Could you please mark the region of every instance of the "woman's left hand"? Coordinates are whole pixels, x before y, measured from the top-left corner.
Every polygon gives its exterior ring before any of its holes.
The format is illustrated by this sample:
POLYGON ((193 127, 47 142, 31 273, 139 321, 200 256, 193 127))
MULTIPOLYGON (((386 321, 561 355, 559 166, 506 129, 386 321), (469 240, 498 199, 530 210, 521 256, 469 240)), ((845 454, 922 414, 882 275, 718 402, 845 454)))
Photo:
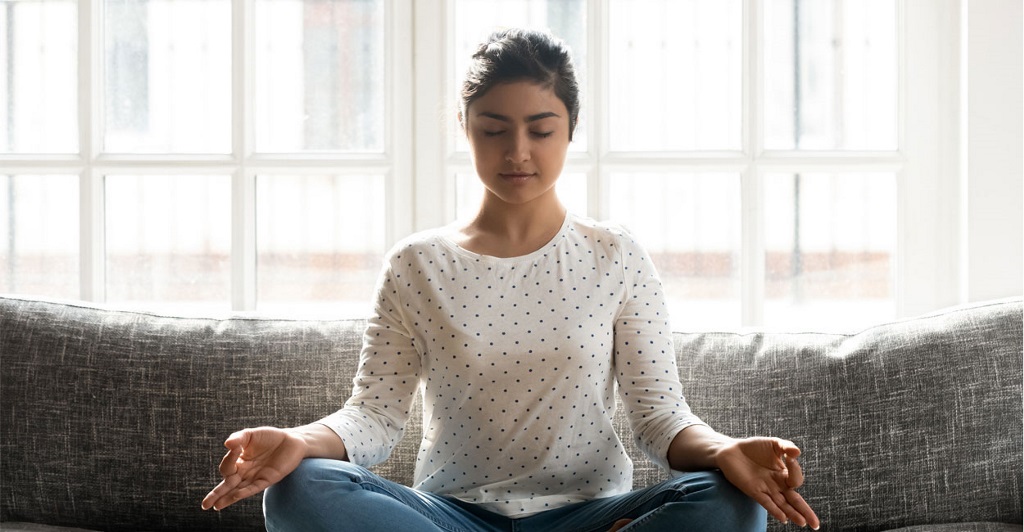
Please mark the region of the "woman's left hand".
POLYGON ((792 442, 778 438, 756 437, 734 440, 725 444, 718 452, 717 460, 719 469, 730 482, 764 507, 770 515, 785 523, 790 521, 800 526, 809 526, 816 530, 820 525, 819 519, 801 495, 795 490, 803 484, 803 474, 797 459, 801 452, 792 442))

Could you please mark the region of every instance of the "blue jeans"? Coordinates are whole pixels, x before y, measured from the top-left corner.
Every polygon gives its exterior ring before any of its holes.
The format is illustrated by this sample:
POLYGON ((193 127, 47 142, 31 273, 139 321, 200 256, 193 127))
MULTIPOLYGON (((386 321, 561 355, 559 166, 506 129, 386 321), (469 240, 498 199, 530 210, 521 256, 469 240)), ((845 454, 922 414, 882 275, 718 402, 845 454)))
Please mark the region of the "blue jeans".
POLYGON ((490 532, 562 531, 594 532, 607 531, 619 518, 635 519, 622 532, 678 530, 705 531, 763 531, 766 527, 767 515, 764 509, 733 486, 719 472, 696 472, 622 495, 585 501, 522 518, 510 518, 453 498, 420 491, 383 479, 363 467, 340 461, 308 458, 293 473, 266 491, 263 499, 267 531, 372 531, 403 532, 407 531, 490 532))

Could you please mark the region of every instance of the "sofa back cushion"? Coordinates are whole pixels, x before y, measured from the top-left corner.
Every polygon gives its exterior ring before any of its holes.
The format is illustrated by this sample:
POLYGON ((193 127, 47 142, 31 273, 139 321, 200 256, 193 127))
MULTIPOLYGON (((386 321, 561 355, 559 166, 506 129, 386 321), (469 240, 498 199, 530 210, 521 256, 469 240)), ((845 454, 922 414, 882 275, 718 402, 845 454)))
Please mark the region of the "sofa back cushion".
POLYGON ((309 422, 341 406, 348 394, 363 330, 359 321, 299 321, 260 319, 194 319, 100 309, 77 305, 0 298, 0 360, 3 402, 0 477, 0 521, 24 521, 107 530, 257 530, 263 527, 261 500, 256 496, 220 513, 200 511, 200 501, 218 480, 217 466, 224 451, 222 443, 231 432, 245 427, 265 425, 291 426, 309 422))
MULTIPOLYGON (((350 392, 364 326, 362 320, 312 321, 259 318, 196 319, 98 308, 84 305, 0 297, 0 458, 0 521, 24 521, 109 530, 255 530, 263 527, 260 498, 252 498, 222 512, 201 512, 199 502, 216 481, 223 440, 235 429, 263 425, 292 426, 312 421, 340 407, 350 392)), ((808 482, 803 492, 826 522, 877 531, 907 524, 985 520, 1021 523, 1021 303, 1013 301, 875 327, 857 335, 676 333, 675 341, 685 393, 695 412, 720 431, 733 435, 775 435, 792 439, 802 447, 808 482)), ((410 483, 420 435, 420 418, 414 414, 401 444, 376 471, 398 482, 410 483)), ((647 485, 665 476, 637 452, 620 411, 616 424, 635 463, 634 484, 647 485)))
MULTIPOLYGON (((350 393, 365 325, 365 320, 296 320, 244 317, 209 319, 177 317, 62 302, 0 297, 0 391, 3 399, 0 474, 0 521, 21 521, 109 530, 251 530, 264 526, 260 497, 249 498, 220 513, 200 511, 200 499, 218 482, 217 469, 224 439, 234 430, 262 425, 293 426, 316 420, 340 407, 350 393)), ((406 427, 406 435, 388 460, 373 469, 387 478, 410 486, 422 430, 421 418, 414 413, 406 427)), ((638 462, 638 478, 645 480, 662 475, 627 439, 626 447, 638 462)), ((628 435, 627 423, 620 415, 616 425, 628 435)), ((412 412, 420 412, 418 397, 412 412)))
POLYGON ((1021 524, 1022 431, 1022 308, 1020 299, 947 310, 941 313, 874 327, 854 335, 806 334, 677 334, 676 341, 685 393, 694 411, 718 431, 735 436, 769 435, 791 439, 802 448, 806 485, 801 491, 826 524, 859 530, 886 530, 916 524, 984 521, 1021 524))

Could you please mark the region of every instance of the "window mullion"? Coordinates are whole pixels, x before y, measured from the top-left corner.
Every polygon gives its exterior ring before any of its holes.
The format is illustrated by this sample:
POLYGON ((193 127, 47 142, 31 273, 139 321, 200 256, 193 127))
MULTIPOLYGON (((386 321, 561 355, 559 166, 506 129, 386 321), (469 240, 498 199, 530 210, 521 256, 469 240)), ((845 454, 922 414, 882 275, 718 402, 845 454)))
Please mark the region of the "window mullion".
POLYGON ((588 186, 588 209, 590 216, 600 220, 608 217, 610 209, 609 199, 610 181, 605 161, 610 149, 608 132, 609 56, 609 38, 608 14, 610 10, 609 0, 590 0, 588 4, 588 70, 590 79, 587 84, 590 88, 588 118, 587 123, 589 148, 587 153, 590 163, 590 170, 587 174, 588 186))
POLYGON ((960 269, 962 211, 960 204, 960 142, 959 105, 960 97, 959 22, 955 3, 936 5, 918 2, 900 2, 901 56, 900 63, 900 149, 906 161, 899 178, 898 234, 896 286, 897 294, 897 315, 903 317, 916 315, 960 302, 963 273, 960 269), (934 61, 940 54, 948 60, 934 61))
POLYGON ((80 272, 80 296, 84 301, 105 302, 105 207, 103 182, 104 176, 97 172, 95 164, 101 149, 102 130, 100 118, 102 107, 102 90, 103 40, 102 33, 102 0, 81 0, 78 5, 78 78, 79 160, 83 166, 79 174, 80 272))
POLYGON ((255 182, 256 176, 243 167, 239 167, 233 174, 232 191, 232 309, 238 311, 251 311, 256 309, 256 262, 257 258, 256 243, 255 182))
POLYGON ((741 257, 740 261, 741 297, 741 327, 755 327, 763 325, 764 321, 765 269, 765 252, 763 214, 762 173, 753 163, 741 175, 741 257))
POLYGON ((248 163, 253 152, 253 139, 252 126, 254 74, 252 70, 254 18, 254 0, 233 1, 232 11, 232 158, 234 169, 232 173, 232 199, 231 308, 236 311, 251 311, 256 309, 256 259, 255 174, 250 171, 248 163))
POLYGON ((761 111, 764 101, 762 53, 763 41, 762 23, 763 9, 761 0, 745 0, 743 11, 743 76, 742 87, 743 109, 743 149, 747 165, 741 175, 741 256, 740 261, 741 325, 746 328, 763 325, 765 260, 765 252, 763 220, 763 199, 760 163, 763 152, 764 123, 761 111))
POLYGON ((80 296, 84 301, 101 302, 106 301, 105 290, 105 232, 104 223, 105 217, 104 178, 90 165, 80 173, 80 245, 81 291, 80 296))
POLYGON ((417 93, 414 76, 413 59, 414 42, 412 37, 415 23, 412 0, 396 0, 385 4, 386 36, 386 62, 388 66, 385 77, 389 102, 385 105, 387 125, 386 132, 388 150, 386 154, 389 165, 386 185, 386 207, 388 211, 385 231, 388 248, 404 235, 410 234, 414 230, 416 208, 413 188, 417 181, 412 174, 416 164, 413 158, 417 132, 407 126, 417 107, 414 98, 417 93))
POLYGON ((439 118, 445 125, 450 124, 448 92, 451 67, 447 53, 453 41, 451 24, 453 20, 451 0, 443 0, 430 8, 414 9, 413 34, 413 57, 414 71, 413 118, 414 132, 412 153, 414 158, 413 170, 414 176, 412 187, 414 191, 413 226, 416 231, 442 225, 455 213, 453 170, 446 164, 447 156, 452 150, 449 145, 450 133, 445 126, 439 129, 439 118))

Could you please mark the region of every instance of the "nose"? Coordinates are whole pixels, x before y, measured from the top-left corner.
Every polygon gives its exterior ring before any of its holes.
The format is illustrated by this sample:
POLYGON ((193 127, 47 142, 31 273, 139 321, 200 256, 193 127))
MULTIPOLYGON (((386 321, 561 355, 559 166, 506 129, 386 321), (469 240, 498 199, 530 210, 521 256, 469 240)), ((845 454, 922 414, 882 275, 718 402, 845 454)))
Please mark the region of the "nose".
POLYGON ((509 142, 506 148, 506 153, 505 157, 507 161, 514 163, 521 163, 530 160, 530 141, 528 137, 528 132, 519 132, 510 136, 509 142))

